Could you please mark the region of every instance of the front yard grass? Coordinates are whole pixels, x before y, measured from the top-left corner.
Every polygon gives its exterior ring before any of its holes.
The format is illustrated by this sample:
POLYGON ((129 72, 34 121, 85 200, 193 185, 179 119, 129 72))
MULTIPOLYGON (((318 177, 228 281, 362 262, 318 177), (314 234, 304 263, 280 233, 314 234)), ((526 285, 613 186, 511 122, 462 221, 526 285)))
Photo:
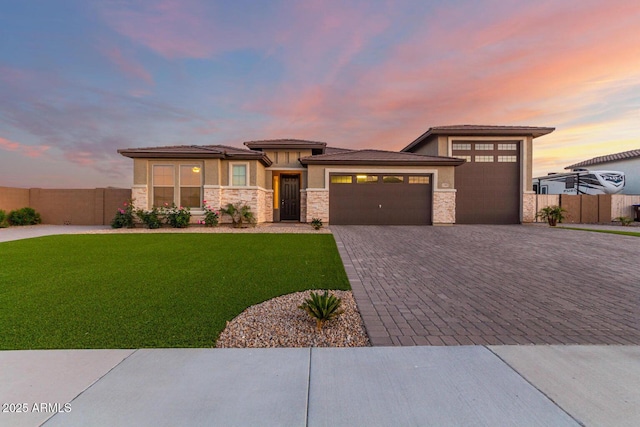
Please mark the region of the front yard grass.
POLYGON ((277 296, 308 289, 351 289, 332 235, 288 234, 122 234, 118 235, 64 235, 0 243, 0 349, 148 348, 153 347, 212 347, 226 323, 248 307, 277 296))
POLYGON ((577 230, 595 232, 613 234, 631 236, 640 237, 640 232, 625 231, 617 230, 592 229, 585 228, 571 227, 567 227, 561 226, 563 227, 558 227, 560 228, 573 230, 577 230))

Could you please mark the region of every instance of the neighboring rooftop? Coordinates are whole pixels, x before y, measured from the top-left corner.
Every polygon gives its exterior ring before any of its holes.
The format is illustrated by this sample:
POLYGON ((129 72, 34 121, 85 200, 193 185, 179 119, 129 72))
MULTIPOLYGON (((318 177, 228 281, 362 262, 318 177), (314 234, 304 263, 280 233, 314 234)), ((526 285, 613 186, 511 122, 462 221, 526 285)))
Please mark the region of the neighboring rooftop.
POLYGON ((440 126, 432 127, 400 151, 409 151, 413 148, 429 138, 431 136, 439 135, 462 136, 468 135, 477 136, 529 136, 536 138, 553 132, 556 128, 548 127, 516 126, 498 126, 476 125, 451 125, 447 126, 440 126))
POLYGON ((432 156, 410 153, 368 149, 364 150, 352 150, 312 156, 301 158, 300 162, 305 165, 310 164, 332 164, 355 165, 361 164, 366 165, 412 165, 421 166, 425 165, 434 166, 443 165, 456 166, 464 163, 464 160, 450 157, 432 156))
POLYGON ((584 161, 565 167, 565 169, 572 169, 604 163, 635 158, 640 158, 640 149, 633 150, 597 157, 584 161))

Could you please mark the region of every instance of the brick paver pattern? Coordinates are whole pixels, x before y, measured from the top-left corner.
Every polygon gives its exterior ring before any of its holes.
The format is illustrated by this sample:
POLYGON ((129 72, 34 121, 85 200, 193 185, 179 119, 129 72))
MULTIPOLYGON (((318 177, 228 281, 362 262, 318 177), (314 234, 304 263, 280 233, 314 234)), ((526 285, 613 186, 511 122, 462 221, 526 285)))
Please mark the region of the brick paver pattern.
POLYGON ((374 226, 331 226, 372 345, 482 345, 515 344, 640 344, 640 238, 529 225, 500 226, 480 225, 457 225, 452 227, 374 226))

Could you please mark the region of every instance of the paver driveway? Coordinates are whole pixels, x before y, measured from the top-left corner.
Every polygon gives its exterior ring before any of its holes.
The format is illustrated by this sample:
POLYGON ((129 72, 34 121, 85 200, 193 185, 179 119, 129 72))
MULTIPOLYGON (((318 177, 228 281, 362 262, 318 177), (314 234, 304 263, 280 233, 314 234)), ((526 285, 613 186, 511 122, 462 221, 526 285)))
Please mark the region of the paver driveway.
POLYGON ((458 225, 451 227, 373 226, 331 226, 352 285, 354 294, 373 345, 544 344, 640 344, 640 238, 530 225, 499 226, 479 225, 458 225))

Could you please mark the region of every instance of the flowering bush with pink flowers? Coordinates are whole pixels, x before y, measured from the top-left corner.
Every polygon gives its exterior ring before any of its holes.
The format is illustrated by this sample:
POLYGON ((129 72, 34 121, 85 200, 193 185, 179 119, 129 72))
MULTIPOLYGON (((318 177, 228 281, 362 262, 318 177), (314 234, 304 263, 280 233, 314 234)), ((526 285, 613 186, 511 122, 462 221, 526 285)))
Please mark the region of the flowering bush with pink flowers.
POLYGON ((208 205, 206 200, 203 200, 203 208, 205 212, 204 220, 201 222, 208 227, 212 227, 217 226, 219 222, 220 212, 217 210, 215 210, 208 205))
POLYGON ((133 199, 129 199, 129 200, 123 203, 123 207, 118 209, 114 218, 111 223, 112 228, 134 228, 135 226, 134 208, 133 203, 133 199))
POLYGON ((189 226, 190 219, 191 215, 189 207, 178 207, 173 203, 169 208, 163 208, 163 214, 165 218, 166 223, 172 227, 177 228, 185 228, 189 226))

